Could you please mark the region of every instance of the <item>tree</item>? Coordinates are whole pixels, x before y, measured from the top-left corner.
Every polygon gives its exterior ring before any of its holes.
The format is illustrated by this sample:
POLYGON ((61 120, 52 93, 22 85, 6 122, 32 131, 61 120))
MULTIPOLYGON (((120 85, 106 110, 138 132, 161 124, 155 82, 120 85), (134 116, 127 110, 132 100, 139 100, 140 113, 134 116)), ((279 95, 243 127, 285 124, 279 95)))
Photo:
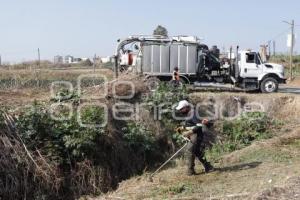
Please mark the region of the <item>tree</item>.
POLYGON ((153 35, 158 35, 167 37, 168 36, 168 32, 166 28, 160 25, 159 24, 153 32, 153 35))

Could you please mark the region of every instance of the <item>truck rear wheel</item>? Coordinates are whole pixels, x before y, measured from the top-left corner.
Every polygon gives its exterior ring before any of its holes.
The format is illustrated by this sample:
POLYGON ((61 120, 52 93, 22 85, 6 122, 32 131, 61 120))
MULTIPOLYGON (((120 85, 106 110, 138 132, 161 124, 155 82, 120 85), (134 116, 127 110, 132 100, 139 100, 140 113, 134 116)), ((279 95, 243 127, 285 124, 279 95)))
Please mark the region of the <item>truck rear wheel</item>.
POLYGON ((261 92, 266 93, 268 93, 277 92, 278 88, 278 82, 275 78, 269 77, 267 78, 266 78, 261 82, 260 87, 261 92))
POLYGON ((161 81, 156 77, 148 77, 146 81, 146 84, 148 88, 150 91, 154 91, 158 88, 161 81))
POLYGON ((180 89, 186 84, 185 80, 181 77, 180 78, 178 81, 170 80, 169 82, 169 86, 175 88, 180 88, 180 89))

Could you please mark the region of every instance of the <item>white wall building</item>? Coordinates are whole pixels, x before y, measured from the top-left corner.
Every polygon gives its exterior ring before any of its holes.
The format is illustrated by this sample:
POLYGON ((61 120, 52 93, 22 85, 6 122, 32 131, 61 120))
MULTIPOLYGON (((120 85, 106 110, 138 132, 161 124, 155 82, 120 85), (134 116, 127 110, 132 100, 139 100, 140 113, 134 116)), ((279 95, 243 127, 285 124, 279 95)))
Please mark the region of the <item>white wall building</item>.
POLYGON ((109 56, 105 57, 101 57, 101 59, 100 57, 101 63, 106 63, 111 62, 111 57, 109 56))
POLYGON ((73 63, 74 59, 74 57, 70 55, 66 55, 68 56, 65 56, 64 61, 65 64, 69 64, 73 63))

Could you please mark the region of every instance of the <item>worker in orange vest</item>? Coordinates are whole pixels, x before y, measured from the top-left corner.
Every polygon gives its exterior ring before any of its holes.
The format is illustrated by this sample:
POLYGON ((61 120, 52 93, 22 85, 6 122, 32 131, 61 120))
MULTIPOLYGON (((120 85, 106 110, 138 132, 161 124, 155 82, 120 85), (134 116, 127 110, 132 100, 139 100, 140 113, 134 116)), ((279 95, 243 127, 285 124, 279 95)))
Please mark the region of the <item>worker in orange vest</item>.
POLYGON ((180 82, 179 72, 179 68, 177 67, 175 67, 173 73, 172 80, 172 84, 173 86, 178 87, 180 82))

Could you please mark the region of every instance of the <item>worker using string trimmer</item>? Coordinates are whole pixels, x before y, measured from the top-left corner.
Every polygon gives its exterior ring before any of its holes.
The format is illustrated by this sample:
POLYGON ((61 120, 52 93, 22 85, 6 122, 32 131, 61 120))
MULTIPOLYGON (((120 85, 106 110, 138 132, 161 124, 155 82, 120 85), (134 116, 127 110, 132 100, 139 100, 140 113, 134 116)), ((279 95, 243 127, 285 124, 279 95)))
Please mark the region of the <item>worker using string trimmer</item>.
POLYGON ((206 119, 200 120, 197 116, 195 110, 190 103, 186 100, 181 100, 176 108, 177 112, 178 110, 185 118, 185 125, 182 127, 175 129, 185 137, 189 138, 190 141, 188 142, 186 154, 187 164, 188 166, 187 175, 195 175, 196 173, 194 168, 195 166, 195 158, 197 157, 204 167, 206 174, 214 169, 212 165, 206 160, 205 155, 205 147, 203 143, 203 136, 202 125, 206 125, 210 122, 206 119))

